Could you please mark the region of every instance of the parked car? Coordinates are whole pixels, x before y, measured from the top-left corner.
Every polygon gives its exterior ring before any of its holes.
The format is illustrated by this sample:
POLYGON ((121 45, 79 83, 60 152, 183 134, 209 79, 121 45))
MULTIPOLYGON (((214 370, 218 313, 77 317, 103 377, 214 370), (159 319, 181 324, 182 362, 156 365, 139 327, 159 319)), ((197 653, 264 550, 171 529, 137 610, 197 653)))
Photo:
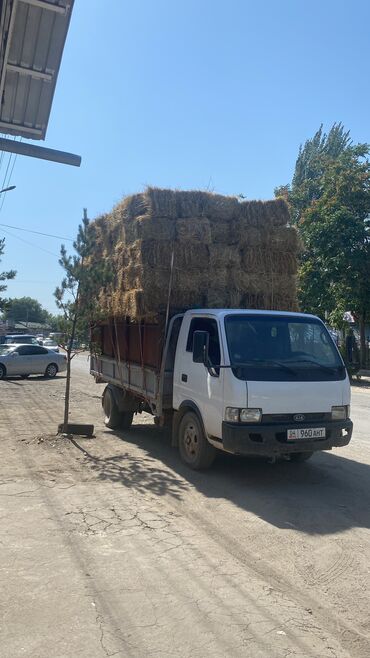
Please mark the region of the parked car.
POLYGON ((55 377, 57 373, 66 370, 66 356, 59 354, 52 350, 38 345, 28 344, 20 345, 2 345, 0 349, 0 379, 4 379, 8 376, 18 375, 25 378, 32 374, 43 374, 49 378, 55 377))
POLYGON ((58 352, 59 352, 59 347, 55 341, 55 340, 49 338, 44 340, 43 341, 43 346, 53 351, 58 352))
POLYGON ((34 335, 24 334, 8 334, 10 335, 5 335, 3 343, 6 344, 31 344, 38 345, 39 343, 37 339, 34 335))

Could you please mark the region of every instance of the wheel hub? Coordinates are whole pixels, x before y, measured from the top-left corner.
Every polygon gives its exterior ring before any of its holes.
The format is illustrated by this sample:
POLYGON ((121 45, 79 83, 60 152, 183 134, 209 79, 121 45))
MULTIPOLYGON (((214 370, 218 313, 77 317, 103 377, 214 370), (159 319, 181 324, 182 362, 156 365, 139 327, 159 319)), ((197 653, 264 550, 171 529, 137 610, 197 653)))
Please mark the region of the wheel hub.
POLYGON ((194 457, 197 453, 198 449, 198 439, 196 429, 193 424, 189 424, 185 430, 184 440, 185 448, 187 453, 190 457, 194 457))

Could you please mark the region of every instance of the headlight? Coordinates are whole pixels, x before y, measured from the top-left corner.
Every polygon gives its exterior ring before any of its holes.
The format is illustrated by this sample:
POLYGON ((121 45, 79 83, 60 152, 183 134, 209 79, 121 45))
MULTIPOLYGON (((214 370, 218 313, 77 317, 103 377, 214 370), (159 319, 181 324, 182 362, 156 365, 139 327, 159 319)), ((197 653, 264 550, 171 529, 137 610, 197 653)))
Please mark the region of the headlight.
POLYGON ((235 423, 239 422, 239 408, 227 407, 225 411, 225 420, 229 422, 235 422, 235 423))
POLYGON ((225 411, 225 420, 229 422, 238 423, 257 423, 261 421, 262 415, 262 410, 255 408, 241 408, 227 407, 225 411))
POLYGON ((262 414, 262 410, 258 408, 244 408, 240 410, 240 422, 245 423, 257 423, 261 421, 262 414))
POLYGON ((348 418, 349 414, 349 407, 345 406, 332 406, 332 420, 344 420, 348 418))

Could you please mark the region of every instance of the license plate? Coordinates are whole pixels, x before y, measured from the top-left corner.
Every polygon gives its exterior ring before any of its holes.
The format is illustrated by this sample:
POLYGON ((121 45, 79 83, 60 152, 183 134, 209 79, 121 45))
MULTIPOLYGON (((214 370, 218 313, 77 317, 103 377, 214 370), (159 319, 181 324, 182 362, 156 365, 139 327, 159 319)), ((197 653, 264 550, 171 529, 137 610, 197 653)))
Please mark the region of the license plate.
POLYGON ((287 440, 289 441, 311 439, 325 438, 326 434, 325 428, 302 428, 298 429, 287 429, 287 440))

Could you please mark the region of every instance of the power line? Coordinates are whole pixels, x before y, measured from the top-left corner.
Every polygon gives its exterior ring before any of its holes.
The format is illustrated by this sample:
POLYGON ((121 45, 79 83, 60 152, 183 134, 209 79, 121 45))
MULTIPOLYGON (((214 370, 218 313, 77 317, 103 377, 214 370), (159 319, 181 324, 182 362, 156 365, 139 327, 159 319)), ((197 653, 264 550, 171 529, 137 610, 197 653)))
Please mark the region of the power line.
POLYGON ((2 231, 13 237, 35 248, 43 251, 54 257, 59 258, 59 255, 56 254, 46 249, 24 239, 17 235, 12 234, 11 232, 5 229, 1 229, 4 230, 2 231))
MULTIPOLYGON (((3 183, 2 188, 7 187, 8 187, 12 176, 16 160, 17 160, 17 154, 15 154, 10 153, 10 157, 9 158, 8 163, 5 174, 3 183), (9 175, 8 180, 6 186, 5 183, 11 160, 12 154, 13 156, 14 155, 13 160, 13 162, 9 175)), ((6 193, 8 192, 4 192, 0 207, 0 214, 3 207, 5 201, 6 193)), ((16 141, 16 135, 13 140, 16 141)), ((22 140, 22 136, 19 141, 21 142, 22 140)))
POLYGON ((35 234, 58 239, 72 242, 74 241, 73 239, 57 235, 51 234, 46 233, 38 231, 15 226, 6 224, 0 223, 0 227, 1 226, 18 230, 35 234))
MULTIPOLYGON (((8 178, 8 181, 5 187, 8 187, 11 179, 14 168, 17 158, 17 154, 15 154, 15 158, 14 156, 12 167, 8 178)), ((4 204, 6 195, 9 190, 7 190, 3 193, 3 197, 0 208, 0 213, 4 204)))
MULTIPOLYGON (((12 157, 13 154, 11 152, 9 155, 8 162, 6 170, 3 181, 2 186, 2 188, 5 188, 5 182, 8 172, 10 164, 12 157)), ((1 211, 1 207, 2 207, 1 205, 0 209, 1 211)))

